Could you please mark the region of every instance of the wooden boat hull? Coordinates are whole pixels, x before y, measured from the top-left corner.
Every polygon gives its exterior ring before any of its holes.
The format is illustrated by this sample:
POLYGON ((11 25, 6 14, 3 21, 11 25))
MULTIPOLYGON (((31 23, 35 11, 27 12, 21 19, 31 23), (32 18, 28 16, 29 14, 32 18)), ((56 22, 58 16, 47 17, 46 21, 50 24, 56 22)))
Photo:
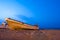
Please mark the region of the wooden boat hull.
POLYGON ((18 29, 40 29, 38 27, 30 25, 20 22, 7 18, 6 21, 8 25, 9 30, 10 29, 15 29, 13 30, 18 29))

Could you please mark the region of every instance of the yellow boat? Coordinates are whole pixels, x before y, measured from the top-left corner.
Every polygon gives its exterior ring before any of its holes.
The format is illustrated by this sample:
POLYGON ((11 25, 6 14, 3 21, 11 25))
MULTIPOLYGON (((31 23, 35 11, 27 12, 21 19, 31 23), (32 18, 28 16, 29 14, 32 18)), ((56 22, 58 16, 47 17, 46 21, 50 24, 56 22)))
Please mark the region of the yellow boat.
POLYGON ((9 29, 15 30, 16 29, 39 29, 38 26, 34 26, 26 24, 22 22, 9 18, 4 19, 6 20, 7 24, 9 29))

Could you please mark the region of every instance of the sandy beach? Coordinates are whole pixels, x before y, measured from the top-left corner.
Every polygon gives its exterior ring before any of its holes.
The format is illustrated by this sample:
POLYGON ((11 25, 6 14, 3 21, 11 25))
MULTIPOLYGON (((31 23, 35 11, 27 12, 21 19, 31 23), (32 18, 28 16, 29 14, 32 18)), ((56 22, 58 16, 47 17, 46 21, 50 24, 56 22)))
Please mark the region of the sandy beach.
POLYGON ((0 27, 0 40, 60 40, 60 30, 11 30, 6 28, 0 27))

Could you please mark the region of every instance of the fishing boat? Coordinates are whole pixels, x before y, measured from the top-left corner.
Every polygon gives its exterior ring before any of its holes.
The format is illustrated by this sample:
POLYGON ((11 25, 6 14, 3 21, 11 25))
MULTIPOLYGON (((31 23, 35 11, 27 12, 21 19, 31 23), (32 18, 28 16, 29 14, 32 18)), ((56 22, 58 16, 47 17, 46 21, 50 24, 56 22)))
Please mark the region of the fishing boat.
POLYGON ((34 25, 36 26, 34 26, 24 23, 20 21, 15 20, 10 18, 7 18, 5 19, 9 29, 15 30, 16 29, 39 29, 38 26, 34 25))

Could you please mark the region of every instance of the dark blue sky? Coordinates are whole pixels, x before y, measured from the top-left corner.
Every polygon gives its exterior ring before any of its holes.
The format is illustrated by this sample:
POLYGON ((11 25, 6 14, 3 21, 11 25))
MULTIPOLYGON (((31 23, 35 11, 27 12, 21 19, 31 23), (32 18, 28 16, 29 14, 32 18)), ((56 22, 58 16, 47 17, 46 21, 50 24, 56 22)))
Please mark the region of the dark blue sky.
POLYGON ((0 0, 0 22, 1 24, 4 20, 4 18, 8 17, 21 21, 32 25, 37 24, 38 24, 41 29, 60 29, 60 1, 58 0, 0 0))

